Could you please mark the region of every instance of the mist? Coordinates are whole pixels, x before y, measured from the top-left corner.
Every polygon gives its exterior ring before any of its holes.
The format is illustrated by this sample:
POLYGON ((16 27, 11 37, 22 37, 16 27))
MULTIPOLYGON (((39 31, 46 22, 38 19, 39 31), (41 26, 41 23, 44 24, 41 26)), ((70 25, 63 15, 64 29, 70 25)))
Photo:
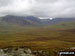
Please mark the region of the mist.
POLYGON ((75 17, 75 10, 74 12, 75 8, 75 0, 0 0, 0 16, 12 15, 21 16, 33 16, 45 18, 46 17, 54 18, 57 17, 75 17))

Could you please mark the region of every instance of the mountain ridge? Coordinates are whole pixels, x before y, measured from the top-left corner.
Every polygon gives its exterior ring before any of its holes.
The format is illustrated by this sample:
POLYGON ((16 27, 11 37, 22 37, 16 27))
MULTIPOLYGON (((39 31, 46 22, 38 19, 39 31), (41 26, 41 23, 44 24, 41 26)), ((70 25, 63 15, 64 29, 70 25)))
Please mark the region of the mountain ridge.
POLYGON ((24 26, 40 26, 45 25, 43 26, 48 25, 52 25, 64 22, 70 22, 75 21, 75 18, 55 18, 51 20, 47 18, 48 19, 41 19, 37 17, 31 16, 25 16, 27 17, 21 16, 13 16, 7 15, 9 16, 2 17, 2 19, 0 21, 7 23, 11 25, 15 25, 24 26))

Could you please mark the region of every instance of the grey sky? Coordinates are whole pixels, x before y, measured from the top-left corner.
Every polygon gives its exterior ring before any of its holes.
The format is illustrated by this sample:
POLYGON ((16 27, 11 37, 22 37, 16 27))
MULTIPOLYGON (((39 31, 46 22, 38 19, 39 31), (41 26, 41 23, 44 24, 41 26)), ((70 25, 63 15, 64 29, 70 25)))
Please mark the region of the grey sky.
POLYGON ((40 18, 45 17, 54 17, 52 18, 57 17, 75 17, 75 0, 0 0, 0 16, 11 15, 15 15, 28 16, 33 16, 42 17, 40 18))

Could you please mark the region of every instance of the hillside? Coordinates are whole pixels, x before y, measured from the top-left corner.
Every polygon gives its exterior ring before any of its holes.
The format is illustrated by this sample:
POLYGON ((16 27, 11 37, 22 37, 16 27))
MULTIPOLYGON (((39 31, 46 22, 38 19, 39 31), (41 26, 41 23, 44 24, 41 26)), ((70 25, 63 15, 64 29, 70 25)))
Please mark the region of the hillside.
POLYGON ((35 25, 39 25, 40 23, 39 19, 37 17, 29 16, 25 17, 21 16, 11 16, 7 15, 9 16, 2 17, 2 21, 6 23, 8 23, 8 25, 14 25, 23 26, 27 26, 31 25, 31 26, 35 25))
POLYGON ((52 20, 48 19, 41 19, 42 24, 47 25, 52 25, 61 23, 70 22, 71 22, 75 21, 75 18, 53 18, 52 20))
POLYGON ((7 15, 9 16, 5 16, 0 19, 0 22, 3 23, 8 24, 6 25, 17 26, 45 26, 50 25, 57 24, 65 22, 70 22, 75 21, 75 18, 54 18, 53 20, 47 19, 41 19, 37 17, 31 16, 25 16, 27 17, 21 16, 15 16, 7 15))
POLYGON ((37 18, 32 16, 24 17, 9 16, 5 16, 7 17, 2 17, 0 20, 0 48, 3 47, 12 46, 17 47, 21 46, 25 46, 29 47, 33 49, 53 49, 68 48, 75 47, 75 21, 70 19, 69 20, 67 19, 62 19, 62 20, 60 19, 56 20, 58 19, 50 20, 52 22, 48 22, 51 24, 49 24, 43 22, 47 22, 49 21, 48 19, 41 22, 40 19, 37 18), (45 26, 40 26, 43 24, 45 26))
POLYGON ((75 21, 70 21, 72 22, 64 22, 52 25, 51 26, 47 26, 47 28, 58 29, 75 29, 75 21))
POLYGON ((75 30, 74 25, 75 27, 75 22, 70 22, 72 23, 68 22, 70 23, 63 23, 52 26, 48 26, 47 28, 47 26, 41 27, 19 27, 19 26, 12 28, 14 27, 9 27, 4 29, 8 29, 10 30, 5 30, 1 29, 0 32, 0 47, 13 46, 25 46, 29 47, 33 49, 47 49, 54 48, 52 49, 64 48, 68 48, 75 47, 75 42, 74 44, 75 40, 75 30), (67 25, 65 26, 64 26, 62 25, 67 25), (67 26, 68 26, 69 27, 65 27, 67 26))

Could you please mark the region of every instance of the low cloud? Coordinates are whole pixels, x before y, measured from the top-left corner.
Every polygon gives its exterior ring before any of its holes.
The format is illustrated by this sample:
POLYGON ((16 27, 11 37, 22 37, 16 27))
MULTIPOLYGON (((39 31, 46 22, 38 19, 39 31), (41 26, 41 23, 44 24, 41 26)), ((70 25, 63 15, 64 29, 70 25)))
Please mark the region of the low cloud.
POLYGON ((0 16, 11 15, 24 16, 30 16, 43 17, 54 17, 52 18, 57 17, 75 17, 75 10, 74 12, 75 8, 75 0, 0 0, 0 16))

